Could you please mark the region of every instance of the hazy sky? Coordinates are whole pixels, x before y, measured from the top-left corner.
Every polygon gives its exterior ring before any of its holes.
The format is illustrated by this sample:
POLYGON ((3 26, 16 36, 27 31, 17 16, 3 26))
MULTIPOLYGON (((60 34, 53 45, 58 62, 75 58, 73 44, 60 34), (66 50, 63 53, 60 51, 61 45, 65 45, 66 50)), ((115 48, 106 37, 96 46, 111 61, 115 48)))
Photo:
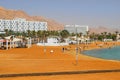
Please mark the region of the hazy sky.
POLYGON ((28 14, 33 15, 37 15, 42 16, 56 20, 61 23, 66 24, 78 24, 82 25, 97 26, 101 26, 116 27, 120 27, 120 0, 1 0, 0 2, 0 6, 4 7, 9 9, 22 10, 26 11, 28 14))

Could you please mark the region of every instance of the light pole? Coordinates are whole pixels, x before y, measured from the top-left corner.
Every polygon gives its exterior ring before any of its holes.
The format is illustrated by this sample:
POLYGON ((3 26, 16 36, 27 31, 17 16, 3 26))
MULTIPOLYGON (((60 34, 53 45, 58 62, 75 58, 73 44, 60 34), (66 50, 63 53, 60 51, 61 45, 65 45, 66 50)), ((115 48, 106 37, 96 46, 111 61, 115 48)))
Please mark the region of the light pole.
POLYGON ((75 24, 74 28, 75 26, 76 38, 76 66, 78 63, 78 52, 79 50, 78 45, 78 41, 77 30, 77 26, 75 24))
POLYGON ((61 42, 60 44, 61 40, 61 30, 58 31, 59 37, 58 41, 59 39, 59 44, 61 47, 61 42))
POLYGON ((44 33, 44 41, 43 39, 44 47, 44 53, 46 53, 46 49, 45 42, 45 30, 44 33))

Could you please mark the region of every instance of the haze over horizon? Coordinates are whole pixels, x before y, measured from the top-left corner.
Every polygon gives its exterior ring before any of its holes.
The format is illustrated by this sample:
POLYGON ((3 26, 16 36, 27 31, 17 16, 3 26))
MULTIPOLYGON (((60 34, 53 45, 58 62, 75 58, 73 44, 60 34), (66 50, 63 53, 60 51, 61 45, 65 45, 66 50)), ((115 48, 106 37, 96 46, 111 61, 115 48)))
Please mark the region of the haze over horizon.
POLYGON ((8 0, 4 0, 0 1, 0 6, 9 9, 18 10, 22 10, 26 12, 31 15, 38 16, 44 16, 44 17, 53 19, 63 24, 77 24, 82 25, 97 26, 102 26, 114 28, 119 28, 120 26, 119 22, 120 20, 120 15, 119 17, 120 11, 120 0, 29 0, 31 1, 25 0, 19 0, 21 1, 16 0, 12 1, 8 0))

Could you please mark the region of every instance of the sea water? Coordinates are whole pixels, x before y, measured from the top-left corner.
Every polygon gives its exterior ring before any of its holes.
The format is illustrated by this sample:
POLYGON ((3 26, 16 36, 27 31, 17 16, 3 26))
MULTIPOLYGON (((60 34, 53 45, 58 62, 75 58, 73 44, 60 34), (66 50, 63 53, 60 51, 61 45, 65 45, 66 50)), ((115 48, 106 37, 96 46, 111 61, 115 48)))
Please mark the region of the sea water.
POLYGON ((105 59, 112 60, 120 60, 120 46, 115 46, 117 47, 106 48, 102 49, 98 49, 85 51, 82 53, 89 56, 105 59))

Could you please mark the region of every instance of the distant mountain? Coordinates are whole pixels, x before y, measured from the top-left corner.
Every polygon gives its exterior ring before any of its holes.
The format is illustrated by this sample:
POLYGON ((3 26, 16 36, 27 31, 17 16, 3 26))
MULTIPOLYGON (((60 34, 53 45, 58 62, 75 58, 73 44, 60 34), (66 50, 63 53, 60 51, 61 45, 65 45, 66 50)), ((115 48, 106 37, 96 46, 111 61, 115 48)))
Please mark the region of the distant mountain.
POLYGON ((13 19, 17 17, 18 18, 25 18, 27 20, 33 21, 31 20, 38 21, 44 21, 48 23, 48 30, 63 30, 64 26, 61 24, 53 20, 45 18, 41 16, 31 16, 29 15, 23 11, 19 10, 9 10, 2 7, 0 7, 0 19, 13 19))
POLYGON ((109 32, 107 33, 111 32, 109 33, 115 33, 115 31, 116 31, 120 32, 120 29, 115 28, 111 28, 100 26, 98 27, 90 27, 89 29, 90 33, 94 33, 92 32, 96 33, 109 32))

